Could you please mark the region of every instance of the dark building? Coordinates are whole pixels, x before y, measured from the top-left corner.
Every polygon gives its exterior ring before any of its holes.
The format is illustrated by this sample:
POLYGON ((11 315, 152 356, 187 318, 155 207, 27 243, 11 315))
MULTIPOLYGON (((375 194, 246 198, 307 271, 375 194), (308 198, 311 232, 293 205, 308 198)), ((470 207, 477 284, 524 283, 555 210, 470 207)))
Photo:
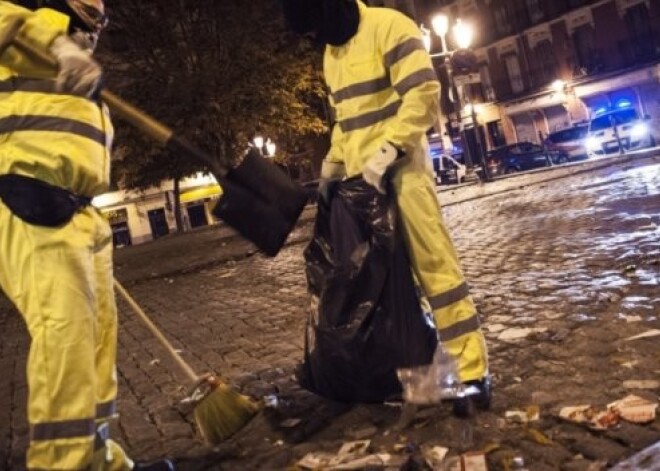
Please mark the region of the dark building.
MULTIPOLYGON (((466 94, 472 102, 480 103, 478 117, 484 129, 490 147, 506 142, 525 141, 539 142, 541 136, 576 124, 603 110, 629 106, 652 118, 652 128, 658 141, 660 130, 660 0, 415 0, 416 21, 429 27, 433 15, 440 13, 448 14, 452 25, 458 17, 471 23, 477 29, 473 47, 478 59, 481 84, 466 86, 466 94)), ((440 51, 440 40, 434 36, 432 52, 440 51)), ((454 47, 450 33, 447 38, 450 50, 454 47)))

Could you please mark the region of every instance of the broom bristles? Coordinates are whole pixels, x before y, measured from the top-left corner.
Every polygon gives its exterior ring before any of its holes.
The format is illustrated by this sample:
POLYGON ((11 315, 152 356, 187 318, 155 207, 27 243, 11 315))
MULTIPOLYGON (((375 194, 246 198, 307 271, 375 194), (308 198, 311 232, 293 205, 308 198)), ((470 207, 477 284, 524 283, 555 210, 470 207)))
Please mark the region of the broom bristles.
POLYGON ((249 397, 239 393, 223 383, 216 385, 194 408, 194 419, 205 441, 212 445, 217 445, 240 430, 256 415, 261 408, 260 404, 249 397))

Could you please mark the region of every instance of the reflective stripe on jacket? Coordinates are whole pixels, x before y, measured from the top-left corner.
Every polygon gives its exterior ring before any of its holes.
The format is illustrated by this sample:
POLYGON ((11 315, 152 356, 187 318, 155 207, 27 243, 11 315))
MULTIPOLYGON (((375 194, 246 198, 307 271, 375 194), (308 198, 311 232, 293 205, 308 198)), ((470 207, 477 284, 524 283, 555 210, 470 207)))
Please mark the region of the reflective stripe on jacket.
MULTIPOLYGON (((94 196, 107 191, 109 184, 110 158, 113 130, 108 111, 104 106, 82 97, 56 92, 53 72, 23 57, 13 48, 9 48, 0 58, 0 174, 17 174, 33 177, 84 196, 94 196)), ((33 12, 0 0, 0 34, 5 30, 11 18, 21 18, 26 21, 20 33, 45 50, 55 37, 64 33, 68 27, 68 17, 54 10, 44 8, 33 12)))
POLYGON ((366 161, 387 141, 402 149, 423 168, 426 164, 426 131, 436 123, 439 106, 439 94, 440 86, 430 58, 423 45, 420 30, 414 22, 395 10, 384 8, 367 7, 359 1, 360 23, 356 35, 342 46, 327 46, 324 57, 324 75, 330 91, 330 101, 334 109, 336 122, 333 131, 330 151, 326 159, 335 162, 344 162, 348 176, 360 174, 366 161))

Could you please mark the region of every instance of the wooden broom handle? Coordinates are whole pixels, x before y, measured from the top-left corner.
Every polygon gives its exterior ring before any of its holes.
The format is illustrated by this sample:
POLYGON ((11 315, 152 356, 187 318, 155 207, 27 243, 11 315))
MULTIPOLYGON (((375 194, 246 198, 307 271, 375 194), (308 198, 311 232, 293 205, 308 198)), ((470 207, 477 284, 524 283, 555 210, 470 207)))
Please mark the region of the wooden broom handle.
POLYGON ((200 378, 188 364, 183 359, 176 351, 172 344, 167 339, 120 283, 114 278, 114 284, 115 288, 129 305, 146 326, 168 352, 178 365, 183 373, 189 378, 191 382, 197 382, 200 378))

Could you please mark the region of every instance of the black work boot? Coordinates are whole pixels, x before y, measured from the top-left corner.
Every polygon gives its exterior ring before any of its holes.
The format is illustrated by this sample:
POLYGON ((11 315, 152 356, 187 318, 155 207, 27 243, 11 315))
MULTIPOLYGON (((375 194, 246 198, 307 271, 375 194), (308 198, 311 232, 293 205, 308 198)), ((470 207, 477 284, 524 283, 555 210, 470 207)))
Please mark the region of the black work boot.
POLYGON ((175 471, 176 469, 172 461, 167 459, 160 460, 148 463, 135 463, 133 471, 175 471))
POLYGON ((468 418, 474 416, 477 410, 489 410, 491 402, 491 381, 489 375, 480 380, 466 381, 465 386, 475 386, 479 389, 479 393, 459 398, 453 399, 453 413, 456 417, 463 418, 468 418))

